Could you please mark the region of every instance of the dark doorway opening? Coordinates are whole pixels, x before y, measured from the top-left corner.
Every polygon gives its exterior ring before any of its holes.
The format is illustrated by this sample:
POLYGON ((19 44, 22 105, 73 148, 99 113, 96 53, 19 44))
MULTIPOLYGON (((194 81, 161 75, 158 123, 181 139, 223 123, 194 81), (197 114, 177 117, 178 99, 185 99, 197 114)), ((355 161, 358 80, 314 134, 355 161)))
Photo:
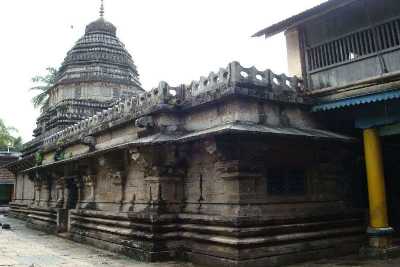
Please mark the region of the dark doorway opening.
POLYGON ((13 184, 0 184, 0 205, 8 205, 10 201, 11 202, 13 194, 14 186, 13 184))
POLYGON ((67 178, 66 179, 66 197, 64 200, 64 208, 58 210, 57 213, 58 213, 57 218, 57 228, 58 234, 63 235, 63 233, 65 233, 69 231, 70 225, 70 217, 69 219, 70 210, 76 209, 78 201, 78 190, 77 186, 75 182, 75 177, 69 177, 67 178))
POLYGON ((400 159, 399 155, 400 147, 400 136, 396 136, 386 137, 383 140, 383 152, 385 172, 386 189, 389 221, 391 227, 393 227, 395 231, 395 237, 400 239, 400 172, 400 159))
POLYGON ((75 209, 77 204, 78 198, 78 190, 76 185, 74 181, 74 179, 68 179, 67 182, 67 187, 68 191, 67 202, 66 206, 67 210, 71 209, 75 209))

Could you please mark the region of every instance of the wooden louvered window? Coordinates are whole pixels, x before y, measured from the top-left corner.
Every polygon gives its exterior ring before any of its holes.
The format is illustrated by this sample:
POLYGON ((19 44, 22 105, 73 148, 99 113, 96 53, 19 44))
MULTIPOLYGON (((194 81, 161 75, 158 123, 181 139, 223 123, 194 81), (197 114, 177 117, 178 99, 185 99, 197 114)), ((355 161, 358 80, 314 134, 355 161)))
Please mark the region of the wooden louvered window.
POLYGON ((396 47, 400 47, 400 18, 398 18, 371 28, 365 29, 345 35, 340 38, 316 45, 307 49, 308 70, 311 71, 328 67, 337 64, 348 62, 364 56, 372 55, 381 51, 396 47))

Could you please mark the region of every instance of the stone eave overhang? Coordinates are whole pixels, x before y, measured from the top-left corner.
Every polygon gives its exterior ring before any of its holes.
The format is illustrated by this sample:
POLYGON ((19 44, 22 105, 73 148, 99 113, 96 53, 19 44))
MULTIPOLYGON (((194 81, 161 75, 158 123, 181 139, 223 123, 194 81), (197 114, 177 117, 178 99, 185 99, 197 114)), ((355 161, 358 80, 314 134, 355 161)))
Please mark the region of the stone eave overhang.
POLYGON ((71 158, 49 163, 39 166, 33 167, 22 172, 25 173, 69 163, 88 158, 90 158, 110 152, 126 149, 133 147, 157 145, 170 144, 180 144, 198 140, 214 136, 227 135, 255 135, 267 137, 278 137, 307 139, 323 141, 323 142, 328 141, 350 143, 358 141, 355 138, 328 131, 316 129, 305 129, 290 127, 278 127, 242 122, 233 122, 190 133, 170 134, 159 133, 137 139, 133 141, 90 152, 75 156, 71 158))
POLYGON ((225 134, 246 134, 266 136, 285 137, 289 137, 318 140, 345 142, 356 142, 355 138, 336 133, 329 131, 317 129, 309 128, 284 127, 278 126, 272 126, 246 122, 241 122, 237 121, 221 125, 207 129, 186 134, 178 138, 177 141, 184 142, 205 138, 209 136, 225 134))
MULTIPOLYGON (((312 103, 308 98, 297 96, 299 97, 281 97, 280 95, 272 93, 257 93, 260 88, 245 84, 234 86, 225 89, 223 94, 220 95, 216 93, 218 89, 200 94, 189 102, 184 102, 179 105, 165 104, 156 105, 147 110, 141 114, 132 114, 120 117, 112 121, 107 121, 92 128, 87 131, 73 137, 62 145, 66 146, 75 144, 79 144, 82 139, 87 136, 95 136, 99 135, 103 132, 122 127, 129 123, 133 123, 137 119, 144 116, 150 116, 162 113, 178 114, 185 113, 197 108, 203 108, 216 103, 226 101, 229 99, 238 99, 242 100, 249 99, 257 99, 257 101, 270 102, 279 102, 291 105, 299 105, 308 106, 312 103)), ((50 146, 44 146, 42 151, 47 153, 48 152, 55 151, 59 145, 57 143, 50 146)))

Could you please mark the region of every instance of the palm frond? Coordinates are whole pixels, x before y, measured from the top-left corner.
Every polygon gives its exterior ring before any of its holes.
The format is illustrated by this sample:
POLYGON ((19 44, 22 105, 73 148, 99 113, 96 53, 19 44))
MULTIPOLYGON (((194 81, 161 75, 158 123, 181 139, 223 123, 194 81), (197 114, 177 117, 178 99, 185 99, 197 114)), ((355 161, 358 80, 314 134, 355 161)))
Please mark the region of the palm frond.
POLYGON ((32 82, 40 84, 29 89, 32 91, 40 91, 37 95, 32 98, 32 102, 35 108, 40 108, 42 112, 49 107, 49 93, 50 91, 53 87, 56 81, 58 72, 56 68, 51 67, 47 67, 49 68, 46 68, 47 74, 43 76, 39 75, 36 76, 32 78, 32 82))
POLYGON ((44 105, 48 100, 49 96, 47 91, 40 93, 32 98, 32 102, 35 108, 38 108, 44 105))
POLYGON ((32 87, 28 90, 35 91, 35 90, 37 91, 41 91, 45 92, 51 89, 51 87, 49 86, 34 86, 36 87, 32 87))

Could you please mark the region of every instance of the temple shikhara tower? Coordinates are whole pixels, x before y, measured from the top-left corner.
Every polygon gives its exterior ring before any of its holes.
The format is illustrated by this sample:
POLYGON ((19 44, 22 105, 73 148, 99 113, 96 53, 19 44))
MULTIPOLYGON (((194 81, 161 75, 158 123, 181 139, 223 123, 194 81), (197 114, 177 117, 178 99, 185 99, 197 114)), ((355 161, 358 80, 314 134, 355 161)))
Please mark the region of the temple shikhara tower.
POLYGON ((54 87, 49 91, 50 103, 49 108, 37 119, 37 127, 34 132, 34 136, 38 137, 54 133, 74 124, 81 120, 94 115, 98 112, 108 108, 117 100, 122 98, 131 97, 143 91, 140 85, 138 72, 130 54, 125 48, 124 44, 117 38, 117 28, 111 23, 104 19, 104 9, 102 8, 100 14, 100 18, 86 26, 86 30, 84 36, 77 41, 75 45, 68 53, 58 73, 54 87))
POLYGON ((311 259, 361 252, 368 255, 386 256, 396 250, 392 238, 400 227, 398 179, 399 165, 397 152, 400 129, 399 103, 400 95, 400 7, 397 0, 330 0, 303 13, 259 31, 255 36, 269 36, 286 31, 290 75, 278 74, 233 62, 194 81, 172 86, 162 80, 156 88, 144 90, 140 86, 137 69, 131 57, 117 37, 115 26, 105 20, 102 6, 99 19, 88 25, 85 34, 68 53, 58 73, 56 82, 50 93, 50 105, 39 118, 33 140, 25 144, 21 159, 5 166, 16 175, 15 192, 9 215, 26 221, 28 226, 75 240, 121 253, 143 261, 160 261, 182 259, 211 266, 280 266, 311 259), (365 17, 365 3, 373 16, 365 17), (390 186, 385 187, 384 165, 390 186), (392 8, 382 11, 382 1, 392 8), (386 191, 393 201, 386 205, 386 191))

